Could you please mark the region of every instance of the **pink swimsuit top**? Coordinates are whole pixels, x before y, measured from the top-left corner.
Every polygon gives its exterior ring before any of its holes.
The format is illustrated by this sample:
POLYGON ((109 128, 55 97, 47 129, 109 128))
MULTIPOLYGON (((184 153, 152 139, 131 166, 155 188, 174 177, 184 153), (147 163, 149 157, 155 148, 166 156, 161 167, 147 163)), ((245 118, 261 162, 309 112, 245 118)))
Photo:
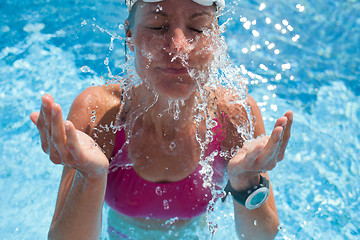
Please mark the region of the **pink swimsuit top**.
MULTIPOLYGON (((118 167, 120 163, 129 162, 126 147, 122 148, 126 140, 124 128, 116 133, 116 141, 112 160, 110 164, 105 198, 105 202, 113 209, 122 214, 133 217, 164 219, 168 219, 176 217, 180 219, 188 219, 197 216, 206 212, 207 206, 212 197, 210 189, 203 187, 203 180, 202 176, 199 172, 202 168, 200 164, 194 172, 184 179, 177 182, 168 182, 164 183, 158 182, 150 182, 140 177, 135 171, 132 166, 118 167)), ((213 179, 217 183, 222 182, 225 168, 225 161, 218 155, 214 158, 213 167, 214 172, 213 179)), ((221 142, 224 138, 221 133, 221 127, 217 126, 213 128, 214 134, 213 142, 209 144, 206 152, 208 157, 211 153, 216 150, 220 151, 221 142)))

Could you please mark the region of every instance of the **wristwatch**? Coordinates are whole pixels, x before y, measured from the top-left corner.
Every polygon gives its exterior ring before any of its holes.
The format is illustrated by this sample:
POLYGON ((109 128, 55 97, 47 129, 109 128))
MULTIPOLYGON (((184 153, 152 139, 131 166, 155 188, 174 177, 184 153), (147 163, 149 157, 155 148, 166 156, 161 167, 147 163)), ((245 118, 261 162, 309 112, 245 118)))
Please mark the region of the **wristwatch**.
POLYGON ((247 190, 237 191, 232 187, 229 180, 224 190, 226 194, 222 199, 223 203, 229 192, 230 192, 233 197, 236 201, 250 210, 255 209, 259 207, 264 204, 267 200, 269 195, 269 180, 268 180, 264 177, 260 175, 260 181, 258 185, 253 186, 247 190))

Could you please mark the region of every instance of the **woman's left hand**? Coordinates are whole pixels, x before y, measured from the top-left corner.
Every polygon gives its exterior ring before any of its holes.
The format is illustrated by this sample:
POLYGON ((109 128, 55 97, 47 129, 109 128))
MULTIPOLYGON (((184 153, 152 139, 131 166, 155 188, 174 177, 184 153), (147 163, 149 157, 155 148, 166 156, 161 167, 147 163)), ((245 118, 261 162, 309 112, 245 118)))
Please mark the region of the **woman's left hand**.
POLYGON ((284 116, 279 118, 276 123, 272 132, 271 136, 262 136, 248 142, 245 142, 242 148, 238 150, 237 154, 229 161, 227 169, 232 187, 236 190, 241 191, 259 183, 259 174, 271 170, 276 167, 277 163, 284 159, 285 152, 290 136, 293 119, 293 111, 288 111, 284 116))

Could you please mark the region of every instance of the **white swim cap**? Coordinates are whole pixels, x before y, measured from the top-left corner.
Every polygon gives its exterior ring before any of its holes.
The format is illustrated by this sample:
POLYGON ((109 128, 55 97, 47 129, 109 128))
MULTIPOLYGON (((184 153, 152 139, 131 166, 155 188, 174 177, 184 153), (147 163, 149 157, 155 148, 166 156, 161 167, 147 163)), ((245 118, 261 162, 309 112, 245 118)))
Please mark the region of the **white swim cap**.
MULTIPOLYGON (((206 6, 210 6, 214 3, 216 4, 219 11, 223 10, 225 7, 225 0, 192 0, 195 2, 201 5, 206 6)), ((125 1, 128 8, 129 13, 130 12, 133 6, 137 1, 138 0, 127 0, 125 1)), ((145 2, 159 2, 163 0, 161 0, 142 0, 145 2)))

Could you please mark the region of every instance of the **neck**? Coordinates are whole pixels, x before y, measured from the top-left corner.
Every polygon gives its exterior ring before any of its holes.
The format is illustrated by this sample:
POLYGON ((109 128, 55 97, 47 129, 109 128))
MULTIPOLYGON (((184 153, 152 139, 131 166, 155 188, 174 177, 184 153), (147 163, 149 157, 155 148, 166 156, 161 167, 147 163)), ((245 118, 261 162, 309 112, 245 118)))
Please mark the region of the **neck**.
POLYGON ((143 106, 137 114, 141 117, 142 122, 141 125, 148 127, 153 127, 156 133, 161 134, 172 135, 176 135, 177 132, 180 132, 186 128, 193 125, 194 119, 194 115, 199 113, 196 109, 196 97, 199 93, 195 92, 187 99, 183 100, 177 100, 165 98, 161 96, 155 94, 150 90, 145 87, 140 86, 139 88, 134 91, 136 106, 143 106))

